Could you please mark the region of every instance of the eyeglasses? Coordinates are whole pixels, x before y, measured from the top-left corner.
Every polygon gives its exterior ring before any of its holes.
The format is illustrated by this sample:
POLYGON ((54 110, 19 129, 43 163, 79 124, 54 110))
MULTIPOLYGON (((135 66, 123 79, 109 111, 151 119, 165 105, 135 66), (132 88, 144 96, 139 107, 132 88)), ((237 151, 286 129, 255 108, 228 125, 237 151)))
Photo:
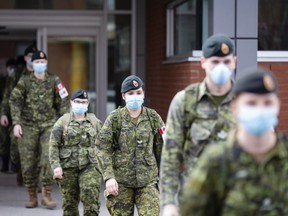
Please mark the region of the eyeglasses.
POLYGON ((73 100, 74 103, 79 104, 88 104, 89 102, 90 101, 85 101, 73 100))

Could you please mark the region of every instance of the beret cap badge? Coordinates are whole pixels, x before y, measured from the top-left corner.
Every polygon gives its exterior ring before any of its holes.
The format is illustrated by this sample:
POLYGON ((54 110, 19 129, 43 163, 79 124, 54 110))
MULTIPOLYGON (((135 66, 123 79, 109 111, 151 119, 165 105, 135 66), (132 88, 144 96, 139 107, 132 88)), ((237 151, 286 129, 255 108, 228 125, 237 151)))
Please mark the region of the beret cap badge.
POLYGON ((86 99, 87 97, 87 93, 85 92, 84 91, 83 95, 86 99))
POLYGON ((227 44, 223 43, 221 45, 221 49, 222 53, 226 55, 227 54, 229 53, 229 48, 227 44))
POLYGON ((133 83, 134 87, 138 87, 139 84, 138 83, 136 80, 133 80, 133 83))
POLYGON ((270 76, 269 75, 265 75, 263 78, 263 83, 265 88, 269 91, 273 91, 275 88, 274 82, 270 76))
POLYGON ((40 57, 43 58, 44 58, 44 53, 42 52, 40 52, 40 57))

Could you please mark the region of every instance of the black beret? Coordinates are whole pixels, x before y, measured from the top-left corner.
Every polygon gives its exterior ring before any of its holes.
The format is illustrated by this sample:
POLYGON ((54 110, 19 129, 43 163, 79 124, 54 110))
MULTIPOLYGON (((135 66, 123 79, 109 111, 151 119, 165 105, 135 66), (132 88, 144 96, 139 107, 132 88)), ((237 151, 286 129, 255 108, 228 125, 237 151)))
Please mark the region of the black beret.
POLYGON ((131 90, 136 90, 142 87, 143 86, 143 82, 142 81, 139 77, 134 75, 129 75, 131 76, 126 77, 122 83, 121 88, 121 93, 125 93, 131 90))
POLYGON ((16 60, 13 58, 11 58, 7 60, 6 63, 6 67, 11 66, 15 66, 16 64, 16 60))
POLYGON ((206 58, 213 57, 211 56, 223 57, 231 54, 234 53, 234 45, 232 40, 227 36, 223 34, 215 34, 208 38, 204 43, 202 47, 203 56, 206 58))
POLYGON ((234 94, 238 94, 244 92, 254 93, 259 94, 273 93, 277 93, 278 91, 278 86, 277 81, 274 75, 269 71, 262 69, 259 68, 255 69, 249 69, 245 71, 241 72, 244 74, 238 77, 235 82, 233 86, 232 91, 234 94))
POLYGON ((85 90, 81 89, 77 89, 79 90, 74 91, 71 96, 71 100, 73 100, 77 98, 82 99, 88 99, 88 94, 85 90))
POLYGON ((37 51, 37 49, 34 43, 30 45, 25 49, 24 53, 25 57, 28 53, 35 53, 33 52, 37 51))
POLYGON ((47 61, 47 57, 46 54, 42 51, 35 51, 31 59, 31 61, 37 60, 40 59, 46 59, 47 61))

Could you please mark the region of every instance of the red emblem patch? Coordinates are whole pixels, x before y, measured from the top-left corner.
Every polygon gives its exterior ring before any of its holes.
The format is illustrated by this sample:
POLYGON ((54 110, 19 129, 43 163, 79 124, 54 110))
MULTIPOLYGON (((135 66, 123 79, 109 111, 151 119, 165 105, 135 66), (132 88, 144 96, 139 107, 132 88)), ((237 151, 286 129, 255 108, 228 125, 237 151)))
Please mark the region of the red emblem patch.
POLYGON ((56 90, 58 91, 64 88, 64 84, 62 82, 60 83, 56 86, 56 90))
POLYGON ((159 132, 162 136, 164 134, 166 129, 164 125, 163 128, 162 126, 159 130, 159 132))
POLYGON ((139 85, 137 81, 133 80, 133 83, 134 87, 138 87, 138 85, 139 85))

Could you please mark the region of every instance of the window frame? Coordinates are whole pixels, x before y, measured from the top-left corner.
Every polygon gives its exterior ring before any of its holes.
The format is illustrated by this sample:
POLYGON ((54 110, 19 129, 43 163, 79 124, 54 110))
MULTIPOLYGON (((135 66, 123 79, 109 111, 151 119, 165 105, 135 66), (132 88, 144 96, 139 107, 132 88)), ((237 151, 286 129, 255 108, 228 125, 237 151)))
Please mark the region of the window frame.
MULTIPOLYGON (((162 63, 175 63, 189 61, 189 58, 193 57, 193 52, 197 50, 191 50, 191 51, 179 54, 175 54, 175 39, 175 26, 174 13, 175 7, 188 1, 188 0, 173 0, 171 1, 167 1, 166 14, 166 27, 167 25, 166 32, 166 60, 162 63)), ((200 31, 202 33, 196 32, 196 34, 200 34, 197 36, 200 37, 200 42, 202 45, 203 35, 203 13, 204 9, 202 4, 201 6, 201 10, 202 10, 201 16, 202 16, 201 20, 200 31)), ((198 1, 202 3, 202 0, 198 1)))

